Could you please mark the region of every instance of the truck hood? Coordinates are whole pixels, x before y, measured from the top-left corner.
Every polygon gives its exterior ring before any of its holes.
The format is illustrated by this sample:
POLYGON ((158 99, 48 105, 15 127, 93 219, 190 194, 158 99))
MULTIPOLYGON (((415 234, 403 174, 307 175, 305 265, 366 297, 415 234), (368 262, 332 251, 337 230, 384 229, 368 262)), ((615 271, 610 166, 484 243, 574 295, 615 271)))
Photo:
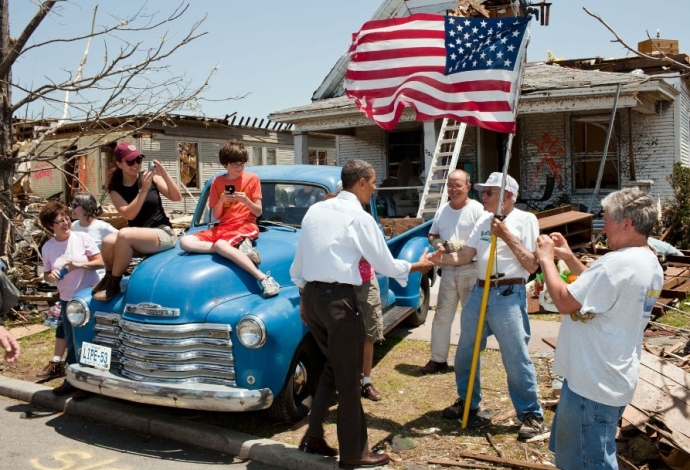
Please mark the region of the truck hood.
MULTIPOLYGON (((226 302, 237 301, 237 313, 244 311, 243 304, 254 304, 261 295, 261 289, 255 278, 229 260, 216 254, 197 254, 187 253, 180 249, 178 243, 174 248, 147 258, 137 266, 130 277, 125 293, 124 302, 128 307, 123 314, 124 318, 144 322, 157 322, 164 318, 166 323, 203 322, 211 310, 226 302), (161 306, 161 313, 156 316, 133 313, 131 306, 152 306, 147 304, 161 306), (179 316, 172 315, 165 309, 179 309, 179 316)), ((294 285, 290 279, 289 272, 300 232, 281 228, 269 228, 266 232, 262 232, 256 244, 261 257, 260 271, 271 274, 282 288, 294 285)))

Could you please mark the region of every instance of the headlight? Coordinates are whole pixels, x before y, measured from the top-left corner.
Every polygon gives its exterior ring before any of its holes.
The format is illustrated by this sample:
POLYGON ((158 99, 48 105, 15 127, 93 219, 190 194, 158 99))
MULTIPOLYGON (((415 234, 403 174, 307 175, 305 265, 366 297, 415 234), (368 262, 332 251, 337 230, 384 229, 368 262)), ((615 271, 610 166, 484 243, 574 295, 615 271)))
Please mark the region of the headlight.
POLYGON ((90 311, 87 305, 83 301, 74 299, 69 301, 66 308, 66 314, 67 318, 72 325, 76 327, 80 327, 84 325, 89 322, 90 316, 90 311))
POLYGON ((241 344, 248 348, 253 349, 263 346, 266 340, 266 332, 265 325, 261 319, 253 315, 247 315, 239 322, 236 328, 236 333, 241 344))

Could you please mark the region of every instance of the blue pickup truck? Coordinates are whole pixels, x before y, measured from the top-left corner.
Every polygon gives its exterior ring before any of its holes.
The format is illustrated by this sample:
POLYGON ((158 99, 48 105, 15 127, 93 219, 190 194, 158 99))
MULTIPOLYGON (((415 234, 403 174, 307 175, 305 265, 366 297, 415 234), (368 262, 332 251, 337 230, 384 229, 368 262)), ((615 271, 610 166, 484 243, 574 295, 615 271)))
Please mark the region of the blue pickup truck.
MULTIPOLYGON (((309 206, 336 191, 341 171, 340 167, 299 165, 250 167, 260 177, 263 196, 263 215, 258 221, 260 233, 256 246, 262 258, 261 270, 270 273, 281 286, 279 296, 263 299, 260 288, 254 278, 225 258, 209 254, 187 254, 178 247, 143 259, 123 283, 123 292, 107 303, 93 300, 89 289, 77 293, 67 306, 67 315, 74 328, 75 347, 81 363, 68 366, 67 375, 69 382, 83 390, 125 400, 180 408, 231 412, 267 409, 271 419, 282 422, 295 422, 307 415, 324 359, 308 329, 300 320, 298 288, 291 282, 289 271, 300 232, 300 224, 309 206)), ((384 308, 384 326, 386 333, 402 321, 415 326, 424 323, 429 306, 429 289, 434 276, 412 273, 405 289, 394 280, 378 276, 384 308)), ((415 262, 428 244, 429 221, 389 238, 388 246, 395 257, 415 262)), ((214 223, 207 203, 210 179, 202 193, 187 233, 194 233, 214 223)), ((373 202, 365 208, 376 217, 373 202)))

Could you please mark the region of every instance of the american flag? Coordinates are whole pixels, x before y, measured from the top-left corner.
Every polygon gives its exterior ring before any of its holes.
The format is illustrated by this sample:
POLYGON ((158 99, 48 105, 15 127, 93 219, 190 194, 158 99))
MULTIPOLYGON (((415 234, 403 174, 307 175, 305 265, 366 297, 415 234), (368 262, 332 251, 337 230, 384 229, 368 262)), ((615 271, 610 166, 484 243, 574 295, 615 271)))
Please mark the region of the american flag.
POLYGON ((349 50, 350 60, 346 75, 345 93, 354 99, 358 108, 384 129, 395 129, 406 104, 417 110, 417 120, 422 121, 446 117, 499 132, 515 133, 515 109, 524 52, 526 48, 529 17, 503 18, 468 18, 427 14, 416 14, 408 17, 366 22, 354 38, 349 50))

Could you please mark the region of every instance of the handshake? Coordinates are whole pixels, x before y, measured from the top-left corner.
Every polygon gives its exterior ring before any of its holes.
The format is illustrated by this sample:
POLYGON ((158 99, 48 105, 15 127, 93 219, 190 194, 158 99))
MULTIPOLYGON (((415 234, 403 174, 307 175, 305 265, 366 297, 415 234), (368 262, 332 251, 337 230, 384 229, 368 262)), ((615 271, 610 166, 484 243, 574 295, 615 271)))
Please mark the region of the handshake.
POLYGON ((452 253, 461 251, 465 247, 465 242, 461 240, 449 240, 435 239, 431 244, 433 248, 437 251, 442 251, 446 253, 452 253))

